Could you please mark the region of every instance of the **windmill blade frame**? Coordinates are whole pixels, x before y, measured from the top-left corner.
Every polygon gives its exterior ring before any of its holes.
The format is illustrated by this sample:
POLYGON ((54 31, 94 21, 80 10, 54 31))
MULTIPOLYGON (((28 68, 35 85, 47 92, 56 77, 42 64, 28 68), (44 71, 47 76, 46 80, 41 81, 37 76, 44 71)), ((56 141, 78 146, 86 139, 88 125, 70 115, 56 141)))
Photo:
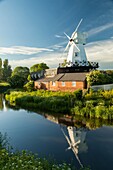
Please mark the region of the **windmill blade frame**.
POLYGON ((70 41, 69 41, 64 51, 68 51, 67 50, 70 44, 70 41))
POLYGON ((72 44, 73 43, 79 52, 80 52, 80 50, 77 46, 75 42, 73 40, 72 44))
POLYGON ((64 31, 65 36, 66 36, 70 41, 71 37, 69 37, 64 31))
POLYGON ((84 19, 81 19, 76 28, 74 32, 74 35, 73 33, 71 38, 74 39, 76 33, 80 25, 83 20, 84 19))

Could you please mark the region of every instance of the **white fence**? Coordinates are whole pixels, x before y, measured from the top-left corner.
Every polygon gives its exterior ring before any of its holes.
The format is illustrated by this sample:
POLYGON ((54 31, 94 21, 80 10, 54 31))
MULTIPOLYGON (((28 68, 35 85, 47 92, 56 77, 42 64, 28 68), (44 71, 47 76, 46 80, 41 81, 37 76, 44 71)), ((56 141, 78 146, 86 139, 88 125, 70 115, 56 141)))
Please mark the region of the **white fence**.
POLYGON ((113 89, 113 84, 107 84, 103 85, 99 85, 91 86, 90 88, 94 90, 94 91, 103 90, 109 90, 113 89))

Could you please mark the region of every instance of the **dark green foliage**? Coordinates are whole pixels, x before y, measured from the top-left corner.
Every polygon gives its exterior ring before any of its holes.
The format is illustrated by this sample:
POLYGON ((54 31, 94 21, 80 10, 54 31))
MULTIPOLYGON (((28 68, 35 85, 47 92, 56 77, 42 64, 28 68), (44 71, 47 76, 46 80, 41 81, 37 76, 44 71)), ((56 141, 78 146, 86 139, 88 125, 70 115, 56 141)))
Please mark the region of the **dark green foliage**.
POLYGON ((25 83, 26 79, 24 77, 17 75, 13 75, 15 76, 11 76, 8 80, 9 83, 12 88, 22 88, 25 83))
POLYGON ((29 91, 29 92, 34 90, 34 82, 32 81, 30 81, 24 85, 25 90, 29 91))
POLYGON ((29 68, 20 66, 17 67, 13 70, 12 75, 13 76, 17 75, 26 79, 27 80, 29 73, 29 68))
POLYGON ((22 107, 30 109, 32 108, 37 109, 43 111, 53 112, 56 113, 69 113, 68 101, 67 103, 67 101, 62 98, 64 97, 46 97, 46 98, 38 96, 26 96, 18 98, 17 98, 15 102, 16 102, 16 104, 21 106, 22 107))
POLYGON ((35 72, 47 69, 50 68, 44 63, 39 63, 41 64, 36 64, 31 67, 30 68, 30 72, 35 72))
POLYGON ((3 63, 3 80, 6 81, 7 81, 7 80, 11 75, 12 71, 11 67, 8 63, 8 59, 5 59, 3 63))
POLYGON ((8 62, 8 59, 5 59, 3 62, 3 68, 2 65, 2 60, 0 57, 0 81, 7 81, 8 79, 11 75, 12 71, 11 67, 8 62))
POLYGON ((8 81, 12 88, 22 88, 24 84, 29 80, 27 80, 29 73, 29 68, 25 67, 17 66, 19 67, 16 67, 12 73, 11 77, 8 79, 8 81))
POLYGON ((78 89, 80 90, 77 90, 73 93, 75 98, 78 100, 81 100, 82 98, 82 90, 78 89))

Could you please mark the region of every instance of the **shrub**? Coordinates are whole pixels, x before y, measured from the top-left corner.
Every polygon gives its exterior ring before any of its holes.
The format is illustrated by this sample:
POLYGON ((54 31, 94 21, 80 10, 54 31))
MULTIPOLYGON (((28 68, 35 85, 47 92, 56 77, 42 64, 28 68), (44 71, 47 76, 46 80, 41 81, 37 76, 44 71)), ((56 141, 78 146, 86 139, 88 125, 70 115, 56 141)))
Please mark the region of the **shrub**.
MULTIPOLYGON (((103 118, 104 116, 105 113, 106 115, 106 108, 105 107, 100 105, 101 106, 96 106, 95 111, 95 117, 98 118, 103 118)), ((105 115, 105 117, 106 117, 106 116, 105 115)))
POLYGON ((29 91, 30 92, 34 90, 34 82, 32 81, 30 81, 24 85, 25 90, 29 91))
POLYGON ((80 90, 73 91, 75 92, 73 93, 75 98, 78 100, 81 100, 82 98, 82 90, 78 89, 80 90))

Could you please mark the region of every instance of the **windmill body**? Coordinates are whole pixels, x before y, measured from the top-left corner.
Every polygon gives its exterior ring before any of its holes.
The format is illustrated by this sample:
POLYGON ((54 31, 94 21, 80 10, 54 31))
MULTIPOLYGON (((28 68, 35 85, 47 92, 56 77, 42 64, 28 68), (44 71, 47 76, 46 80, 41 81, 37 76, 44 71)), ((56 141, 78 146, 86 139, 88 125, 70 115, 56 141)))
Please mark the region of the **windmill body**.
POLYGON ((87 61, 87 59, 85 51, 83 44, 76 44, 76 46, 73 44, 71 44, 69 48, 69 49, 67 57, 67 62, 75 63, 76 61, 80 62, 78 61, 87 61), (77 45, 78 49, 76 47, 77 45))
POLYGON ((65 32, 65 34, 69 40, 69 41, 66 47, 65 51, 69 50, 68 51, 67 60, 68 63, 73 63, 73 65, 76 61, 79 62, 83 62, 83 61, 87 62, 87 59, 85 51, 84 46, 86 43, 86 37, 87 37, 85 33, 81 33, 77 31, 82 21, 83 20, 81 20, 78 25, 74 32, 72 34, 70 38, 65 32))
POLYGON ((63 62, 65 63, 59 63, 59 66, 57 71, 58 75, 60 73, 67 73, 84 72, 91 72, 89 71, 94 70, 98 68, 99 68, 99 66, 97 62, 91 62, 87 60, 86 51, 85 53, 84 45, 86 44, 87 34, 83 32, 79 32, 78 29, 82 21, 82 19, 81 19, 75 30, 70 37, 69 35, 68 35, 64 32, 65 35, 68 39, 69 40, 65 49, 65 52, 67 52, 67 57, 65 61, 63 62))

